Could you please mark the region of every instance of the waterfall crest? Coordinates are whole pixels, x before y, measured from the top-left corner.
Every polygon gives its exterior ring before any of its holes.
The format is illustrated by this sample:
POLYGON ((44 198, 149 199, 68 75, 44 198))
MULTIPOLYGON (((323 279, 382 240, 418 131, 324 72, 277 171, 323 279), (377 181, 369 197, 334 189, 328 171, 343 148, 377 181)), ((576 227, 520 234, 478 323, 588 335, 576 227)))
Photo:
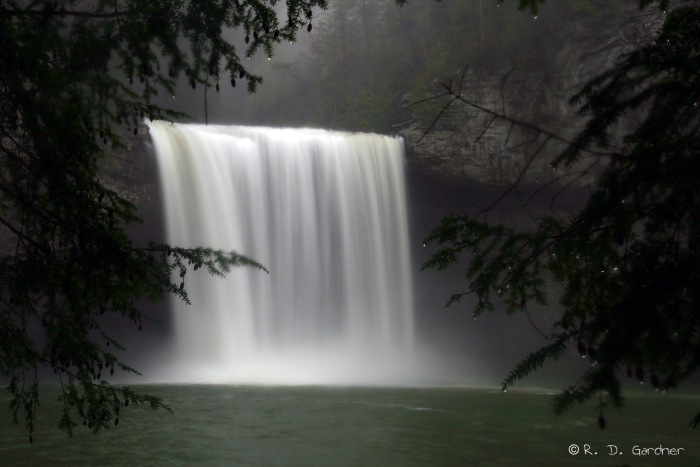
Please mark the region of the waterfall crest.
POLYGON ((186 285, 192 306, 173 300, 176 329, 173 372, 167 377, 174 381, 291 384, 335 384, 398 383, 407 378, 415 342, 402 139, 370 134, 353 134, 321 130, 167 124, 156 121, 149 126, 158 161, 165 208, 167 242, 184 247, 204 246, 239 252, 265 265, 271 274, 246 268, 233 269, 224 279, 201 272, 186 274, 186 285))

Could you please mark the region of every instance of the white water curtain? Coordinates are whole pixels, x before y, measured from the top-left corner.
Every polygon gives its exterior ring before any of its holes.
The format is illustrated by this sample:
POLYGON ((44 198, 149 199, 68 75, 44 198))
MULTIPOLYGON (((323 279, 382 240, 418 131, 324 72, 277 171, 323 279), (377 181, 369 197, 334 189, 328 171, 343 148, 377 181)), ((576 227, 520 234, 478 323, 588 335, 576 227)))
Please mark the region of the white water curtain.
POLYGON ((188 272, 185 283, 193 305, 175 302, 176 346, 173 357, 181 371, 171 377, 176 381, 301 384, 395 382, 411 359, 414 339, 410 256, 408 243, 403 146, 402 139, 370 134, 356 134, 305 129, 279 129, 231 126, 175 125, 158 122, 150 123, 150 132, 157 154, 164 200, 168 243, 184 247, 204 246, 240 252, 260 262, 270 270, 270 274, 246 268, 235 269, 224 279, 207 275, 206 271, 188 272))

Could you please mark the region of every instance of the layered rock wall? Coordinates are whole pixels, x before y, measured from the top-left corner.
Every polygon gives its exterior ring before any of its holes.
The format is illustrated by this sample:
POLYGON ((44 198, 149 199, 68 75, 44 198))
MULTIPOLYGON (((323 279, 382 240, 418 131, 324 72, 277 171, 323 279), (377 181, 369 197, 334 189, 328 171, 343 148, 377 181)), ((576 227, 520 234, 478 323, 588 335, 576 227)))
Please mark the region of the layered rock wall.
MULTIPOLYGON (((483 70, 468 69, 463 79, 462 95, 465 99, 489 109, 571 140, 586 122, 567 102, 591 78, 614 65, 618 57, 652 40, 662 23, 664 15, 652 7, 641 12, 632 4, 627 12, 627 20, 611 28, 601 28, 599 24, 590 24, 583 20, 570 23, 561 29, 554 39, 558 46, 553 62, 544 69, 526 71, 517 69, 483 70)), ((405 138, 410 165, 418 171, 456 177, 494 185, 504 185, 516 182, 527 165, 528 167, 520 182, 531 185, 538 185, 555 180, 563 183, 573 178, 564 176, 562 169, 554 170, 549 163, 563 148, 564 143, 550 139, 534 130, 497 118, 462 102, 454 102, 427 134, 431 121, 418 121, 399 133, 405 138)), ((621 133, 634 124, 635 115, 621 121, 616 130, 621 133)), ((595 175, 595 169, 575 182, 579 185, 591 182, 595 175)), ((578 166, 566 169, 566 173, 573 174, 590 165, 590 161, 585 161, 578 166)), ((453 89, 457 89, 461 72, 452 77, 453 89)), ((435 94, 445 92, 441 83, 436 83, 435 94)))

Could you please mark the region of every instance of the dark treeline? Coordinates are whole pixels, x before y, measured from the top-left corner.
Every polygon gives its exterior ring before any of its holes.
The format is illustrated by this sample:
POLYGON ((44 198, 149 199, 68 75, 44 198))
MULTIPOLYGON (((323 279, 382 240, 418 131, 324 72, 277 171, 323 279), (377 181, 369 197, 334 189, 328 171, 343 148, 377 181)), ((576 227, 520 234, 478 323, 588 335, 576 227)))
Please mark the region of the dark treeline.
MULTIPOLYGON (((626 20, 625 2, 604 0, 582 0, 546 3, 536 17, 490 0, 416 1, 399 7, 394 0, 336 0, 316 22, 303 51, 292 59, 280 56, 264 63, 260 70, 266 81, 260 92, 253 97, 248 108, 247 120, 256 124, 275 125, 305 125, 357 131, 395 132, 397 128, 413 119, 416 109, 405 109, 408 103, 439 93, 441 83, 455 77, 466 64, 479 73, 504 74, 515 66, 522 71, 547 69, 567 28, 574 21, 584 21, 588 28, 605 28, 626 20)), ((427 118, 436 113, 440 104, 436 102, 434 106, 423 106, 418 111, 427 118)))

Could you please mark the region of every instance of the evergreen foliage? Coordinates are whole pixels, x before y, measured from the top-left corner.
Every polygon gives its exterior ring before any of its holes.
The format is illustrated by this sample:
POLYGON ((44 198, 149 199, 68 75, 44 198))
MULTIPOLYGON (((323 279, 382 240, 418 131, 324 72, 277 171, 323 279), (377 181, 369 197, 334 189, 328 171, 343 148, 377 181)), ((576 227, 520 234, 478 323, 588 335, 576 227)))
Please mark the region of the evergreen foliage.
POLYGON ((251 93, 262 79, 248 71, 241 60, 259 50, 268 55, 280 40, 294 40, 297 30, 311 22, 313 8, 326 6, 325 0, 287 0, 286 21, 278 21, 277 1, 219 0, 183 2, 171 0, 143 1, 3 0, 0 4, 0 221, 3 226, 0 263, 0 372, 8 381, 14 422, 24 419, 31 441, 39 402, 39 382, 46 368, 56 374, 62 389, 63 415, 57 425, 70 434, 79 422, 96 432, 119 422, 120 410, 132 403, 148 403, 153 409, 164 406, 161 400, 108 382, 114 371, 137 372, 120 362, 117 351, 124 350, 103 324, 102 314, 121 315, 139 327, 147 317, 133 305, 137 299, 160 300, 171 293, 188 302, 185 284, 187 270, 205 268, 210 274, 221 275, 233 267, 248 266, 264 270, 263 266, 237 253, 157 244, 137 245, 124 233, 124 225, 139 222, 136 207, 103 184, 98 169, 109 149, 123 147, 122 133, 134 131, 144 118, 172 119, 185 116, 152 103, 159 90, 173 94, 176 81, 183 73, 191 86, 218 86, 219 80, 246 80, 251 93), (224 36, 230 29, 245 35, 246 49, 239 52, 224 36))
MULTIPOLYGON (((535 230, 519 231, 487 223, 484 218, 463 215, 445 217, 425 241, 443 245, 422 267, 444 269, 462 259, 469 262, 464 274, 469 289, 450 298, 448 306, 473 293, 479 298, 473 315, 494 310, 494 300, 504 301, 508 313, 527 310, 530 303, 547 304, 547 287, 561 287, 561 316, 545 336, 550 343, 518 364, 502 384, 504 390, 543 365, 547 361, 560 359, 569 345, 591 360, 591 366, 579 380, 553 399, 557 414, 575 404, 600 396, 600 408, 623 406, 620 376, 624 373, 659 390, 670 390, 697 374, 700 366, 700 184, 700 6, 697 1, 687 1, 668 12, 662 28, 654 42, 621 57, 615 66, 590 81, 571 101, 588 119, 585 128, 552 163, 553 168, 569 166, 592 153, 606 165, 584 210, 567 217, 544 216, 537 219, 535 230), (629 112, 641 112, 645 118, 620 141, 615 138, 615 125, 629 112)), ((539 1, 522 1, 519 7, 536 9, 539 1)), ((662 11, 668 8, 667 2, 658 2, 662 11)), ((689 425, 697 427, 700 414, 689 425)))

